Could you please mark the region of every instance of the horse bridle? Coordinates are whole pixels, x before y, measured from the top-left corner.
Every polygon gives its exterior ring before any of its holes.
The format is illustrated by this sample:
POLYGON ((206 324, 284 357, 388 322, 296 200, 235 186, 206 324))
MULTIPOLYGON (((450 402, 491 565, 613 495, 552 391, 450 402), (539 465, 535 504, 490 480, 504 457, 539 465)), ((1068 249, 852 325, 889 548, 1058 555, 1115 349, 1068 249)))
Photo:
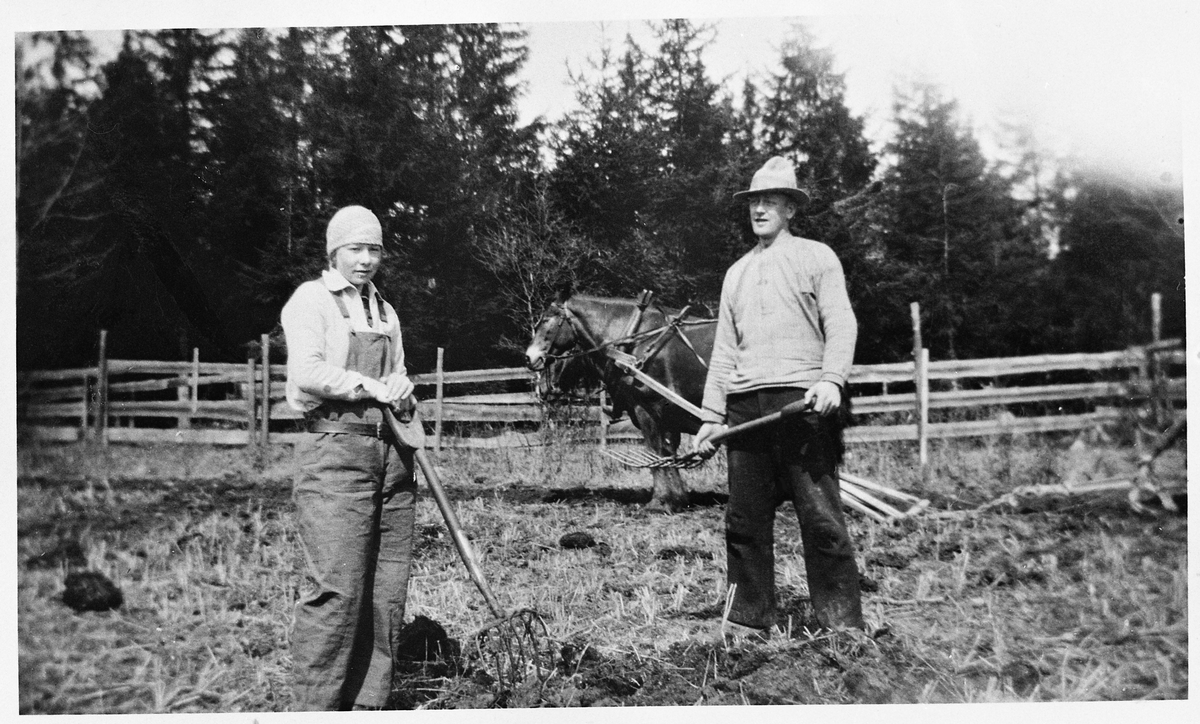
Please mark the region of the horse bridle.
MULTIPOLYGON (((706 369, 707 364, 684 334, 677 327, 689 323, 682 320, 683 312, 673 321, 660 327, 630 334, 623 338, 606 342, 597 342, 577 314, 567 306, 566 301, 555 301, 549 306, 560 321, 554 333, 554 337, 550 342, 551 350, 555 347, 562 330, 562 320, 566 321, 576 336, 575 347, 583 347, 578 343, 581 336, 588 346, 575 352, 556 354, 548 351, 544 356, 546 360, 559 361, 582 357, 587 357, 596 352, 608 349, 616 349, 622 345, 631 344, 661 333, 668 328, 673 328, 686 345, 706 369)), ((693 324, 711 323, 710 319, 692 323, 693 324)), ((646 360, 637 360, 637 366, 641 367, 646 360)), ((640 318, 639 310, 634 310, 633 314, 640 318)), ((541 365, 538 369, 545 366, 544 360, 541 365)))
MULTIPOLYGON (((558 346, 559 337, 562 333, 564 325, 570 328, 575 337, 573 347, 584 347, 578 343, 581 337, 589 348, 581 349, 575 352, 557 353, 547 351, 544 356, 544 360, 559 361, 586 356, 603 349, 613 343, 598 344, 593 336, 575 313, 567 306, 566 302, 554 301, 549 308, 554 312, 554 316, 559 322, 549 342, 550 350, 558 346)), ((545 366, 546 361, 542 361, 541 365, 537 369, 545 366)))

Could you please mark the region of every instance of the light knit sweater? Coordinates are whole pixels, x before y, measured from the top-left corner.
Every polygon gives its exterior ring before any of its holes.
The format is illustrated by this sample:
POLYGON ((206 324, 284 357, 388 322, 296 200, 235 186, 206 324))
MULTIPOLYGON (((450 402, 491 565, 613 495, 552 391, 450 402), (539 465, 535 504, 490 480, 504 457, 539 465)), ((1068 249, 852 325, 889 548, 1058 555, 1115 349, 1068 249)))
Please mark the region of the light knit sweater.
POLYGON ((306 411, 316 408, 324 399, 360 400, 371 396, 362 388, 363 374, 345 369, 349 348, 349 330, 387 334, 391 339, 392 370, 405 374, 405 360, 399 322, 394 308, 384 300, 386 323, 382 320, 373 283, 368 283, 366 288, 373 324, 369 325, 357 289, 335 269, 325 269, 321 278, 301 284, 283 308, 281 318, 288 349, 286 399, 295 410, 306 411), (344 318, 334 298, 335 293, 341 295, 346 304, 349 319, 344 318))
POLYGON ((833 251, 822 242, 796 237, 784 232, 766 247, 759 243, 730 267, 723 281, 716 334, 703 401, 704 422, 724 423, 727 395, 769 387, 809 387, 824 379, 843 387, 851 368, 857 336, 857 323, 847 294, 842 266, 833 251))

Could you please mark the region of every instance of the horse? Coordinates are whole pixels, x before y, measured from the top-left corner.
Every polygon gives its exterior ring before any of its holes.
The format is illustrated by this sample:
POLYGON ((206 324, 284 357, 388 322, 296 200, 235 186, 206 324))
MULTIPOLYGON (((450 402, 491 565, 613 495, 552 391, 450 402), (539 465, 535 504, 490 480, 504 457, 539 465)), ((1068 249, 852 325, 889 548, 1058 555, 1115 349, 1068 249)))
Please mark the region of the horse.
MULTIPOLYGON (((627 412, 634 425, 642 432, 644 443, 656 456, 671 456, 677 452, 681 433, 696 434, 702 421, 628 370, 635 366, 659 385, 696 408, 701 403, 716 330, 716 320, 686 308, 679 310, 641 300, 561 293, 539 320, 526 353, 526 367, 540 372, 539 393, 569 389, 582 379, 593 379, 603 384, 612 400, 611 418, 615 419, 627 412)), ((688 505, 688 494, 678 468, 656 468, 652 469, 653 483, 651 507, 673 511, 688 505)))

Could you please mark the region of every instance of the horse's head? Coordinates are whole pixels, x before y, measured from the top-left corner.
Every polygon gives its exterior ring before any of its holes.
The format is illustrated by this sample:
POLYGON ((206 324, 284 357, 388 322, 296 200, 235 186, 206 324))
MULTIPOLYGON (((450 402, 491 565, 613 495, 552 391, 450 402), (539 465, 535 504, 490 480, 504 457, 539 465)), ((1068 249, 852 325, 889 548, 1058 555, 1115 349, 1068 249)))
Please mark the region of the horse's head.
POLYGON ((538 397, 544 401, 569 392, 580 386, 595 383, 599 380, 599 372, 587 352, 596 345, 584 322, 567 304, 570 295, 561 295, 544 313, 533 331, 531 342, 525 353, 527 368, 538 373, 536 386, 538 397))
POLYGON ((556 301, 544 314, 534 329, 531 342, 526 351, 525 358, 527 368, 533 371, 542 371, 550 361, 566 353, 576 346, 577 338, 564 304, 556 301))

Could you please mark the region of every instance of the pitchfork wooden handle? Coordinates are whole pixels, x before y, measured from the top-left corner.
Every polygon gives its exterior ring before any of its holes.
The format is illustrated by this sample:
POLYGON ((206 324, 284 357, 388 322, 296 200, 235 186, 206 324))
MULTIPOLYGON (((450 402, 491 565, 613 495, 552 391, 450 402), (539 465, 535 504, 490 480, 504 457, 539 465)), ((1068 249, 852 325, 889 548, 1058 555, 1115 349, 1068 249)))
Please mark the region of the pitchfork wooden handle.
POLYGON ((771 425, 787 417, 811 410, 812 404, 811 400, 799 400, 789 404, 775 412, 753 420, 733 426, 708 438, 708 441, 715 445, 719 444, 729 438, 754 429, 771 425))
MULTIPOLYGON (((444 519, 460 556, 464 563, 472 580, 483 596, 493 616, 503 619, 507 615, 492 592, 486 581, 473 549, 452 506, 438 475, 423 447, 413 447, 414 457, 423 474, 444 519)), ((395 416, 390 407, 384 406, 383 414, 396 439, 402 444, 406 438, 404 429, 395 416)))

